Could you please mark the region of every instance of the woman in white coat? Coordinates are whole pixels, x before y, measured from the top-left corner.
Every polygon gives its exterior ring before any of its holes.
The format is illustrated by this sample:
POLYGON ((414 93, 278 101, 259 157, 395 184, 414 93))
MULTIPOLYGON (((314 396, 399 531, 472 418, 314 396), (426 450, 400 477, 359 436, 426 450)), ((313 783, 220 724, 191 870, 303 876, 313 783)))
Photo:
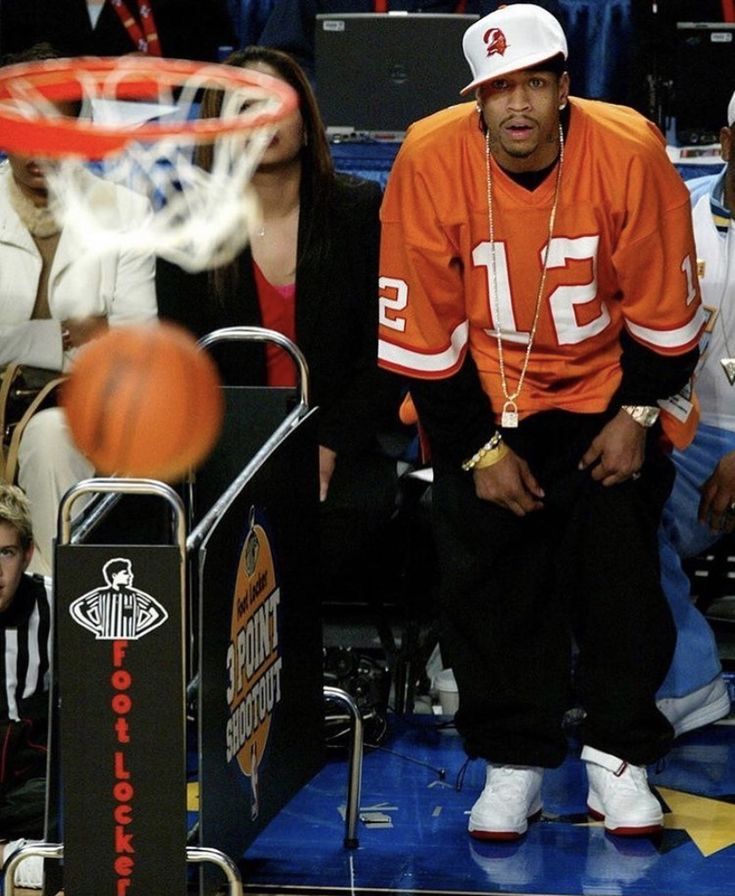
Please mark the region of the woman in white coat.
MULTIPOLYGON (((86 256, 78 238, 66 229, 61 229, 50 212, 44 174, 35 159, 11 154, 0 167, 0 365, 17 362, 57 371, 67 371, 79 347, 111 326, 147 321, 157 316, 154 282, 155 256, 120 252, 91 260, 86 256)), ((18 457, 18 482, 30 499, 37 550, 34 571, 50 574, 59 500, 73 484, 94 474, 93 465, 74 447, 61 409, 52 408, 36 413, 22 436, 18 457)), ((123 227, 135 227, 149 211, 146 199, 98 178, 99 201, 104 202, 123 227)))

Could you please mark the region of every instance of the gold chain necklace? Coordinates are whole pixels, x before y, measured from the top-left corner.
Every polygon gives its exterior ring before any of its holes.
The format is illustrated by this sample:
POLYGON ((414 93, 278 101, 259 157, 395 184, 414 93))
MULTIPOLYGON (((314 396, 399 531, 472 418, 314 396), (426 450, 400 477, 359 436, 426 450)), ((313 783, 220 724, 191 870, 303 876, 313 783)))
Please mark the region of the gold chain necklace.
POLYGON ((505 400, 501 417, 501 426, 505 428, 516 428, 518 424, 518 411, 516 400, 522 391, 540 315, 542 298, 548 266, 548 261, 559 197, 564 157, 564 138, 561 123, 559 129, 559 139, 560 147, 554 197, 549 220, 548 237, 544 255, 544 260, 537 293, 533 322, 529 336, 525 355, 516 389, 511 394, 508 389, 505 367, 497 284, 497 270, 493 204, 493 187, 489 132, 485 131, 485 152, 489 234, 491 250, 491 272, 499 367, 502 389, 505 400))

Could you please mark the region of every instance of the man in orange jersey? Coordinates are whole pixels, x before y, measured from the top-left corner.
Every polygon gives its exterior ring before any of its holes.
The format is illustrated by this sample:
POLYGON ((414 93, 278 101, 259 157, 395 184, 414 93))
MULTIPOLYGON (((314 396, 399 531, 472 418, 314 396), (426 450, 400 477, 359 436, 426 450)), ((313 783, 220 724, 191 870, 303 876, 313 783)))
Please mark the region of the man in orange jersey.
POLYGON ((538 5, 518 3, 501 8, 470 26, 462 44, 473 78, 461 93, 474 94, 475 102, 442 111, 412 126, 391 173, 382 209, 380 364, 406 377, 433 455, 436 537, 442 574, 441 597, 443 659, 454 668, 461 700, 456 722, 469 755, 487 760, 487 784, 470 814, 469 831, 477 839, 515 839, 541 810, 542 770, 560 765, 568 749, 561 722, 569 703, 572 633, 578 648, 574 685, 587 715, 579 727, 588 779, 587 808, 612 833, 640 836, 662 827, 662 809, 648 786, 646 767, 668 752, 674 731, 654 702, 672 655, 676 631, 659 580, 657 527, 674 475, 661 441, 685 444, 697 420, 664 418, 657 404, 682 387, 694 368, 702 320, 687 189, 666 156, 664 141, 656 128, 631 109, 569 97, 566 38, 556 19, 538 5))

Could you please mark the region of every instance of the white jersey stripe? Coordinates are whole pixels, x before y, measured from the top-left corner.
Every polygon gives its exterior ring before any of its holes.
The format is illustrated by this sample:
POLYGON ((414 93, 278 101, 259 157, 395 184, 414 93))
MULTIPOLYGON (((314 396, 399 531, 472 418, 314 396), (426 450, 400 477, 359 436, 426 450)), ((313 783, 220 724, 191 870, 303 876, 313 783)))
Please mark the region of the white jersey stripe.
POLYGON ((35 606, 29 620, 28 631, 28 648, 29 654, 28 667, 23 697, 28 697, 33 695, 38 687, 38 679, 40 659, 38 642, 39 638, 40 617, 38 606, 35 606))
POLYGON ((705 314, 703 306, 699 306, 691 320, 683 326, 672 330, 660 330, 652 329, 638 325, 626 319, 626 326, 633 337, 661 349, 680 349, 697 340, 702 326, 705 321, 705 314))
POLYGON ((9 628, 5 634, 5 683, 8 706, 8 718, 15 721, 20 719, 16 694, 18 682, 17 675, 18 641, 18 634, 17 629, 9 628))
POLYGON ((468 342, 469 323, 465 320, 455 328, 451 335, 450 346, 440 352, 434 353, 419 352, 379 339, 378 357, 382 362, 421 374, 440 374, 450 371, 456 367, 468 342))

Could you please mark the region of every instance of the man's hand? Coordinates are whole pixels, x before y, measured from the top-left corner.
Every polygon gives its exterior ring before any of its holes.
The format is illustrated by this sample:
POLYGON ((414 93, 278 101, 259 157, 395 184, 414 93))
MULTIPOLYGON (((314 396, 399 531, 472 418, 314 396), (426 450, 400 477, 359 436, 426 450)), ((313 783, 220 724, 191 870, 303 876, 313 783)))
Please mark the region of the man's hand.
POLYGON ((64 350, 80 347, 95 338, 102 336, 109 329, 108 318, 104 315, 72 318, 62 322, 62 337, 64 350))
POLYGON ((319 445, 319 469, 320 491, 320 503, 326 500, 331 479, 335 467, 337 455, 335 451, 324 446, 319 445))
POLYGON ((620 483, 636 475, 643 464, 645 453, 646 430, 625 411, 620 410, 615 417, 606 424, 592 442, 580 461, 579 470, 591 468, 591 477, 605 486, 609 486, 620 483))
POLYGON ((517 516, 522 517, 531 512, 542 509, 544 493, 524 460, 509 448, 507 454, 498 462, 488 467, 473 470, 476 495, 480 499, 490 501, 508 509, 517 516))
POLYGON ((704 483, 701 490, 702 494, 699 509, 699 522, 709 526, 713 532, 720 532, 729 533, 735 529, 735 509, 730 509, 735 503, 735 450, 723 456, 708 479, 704 483))

